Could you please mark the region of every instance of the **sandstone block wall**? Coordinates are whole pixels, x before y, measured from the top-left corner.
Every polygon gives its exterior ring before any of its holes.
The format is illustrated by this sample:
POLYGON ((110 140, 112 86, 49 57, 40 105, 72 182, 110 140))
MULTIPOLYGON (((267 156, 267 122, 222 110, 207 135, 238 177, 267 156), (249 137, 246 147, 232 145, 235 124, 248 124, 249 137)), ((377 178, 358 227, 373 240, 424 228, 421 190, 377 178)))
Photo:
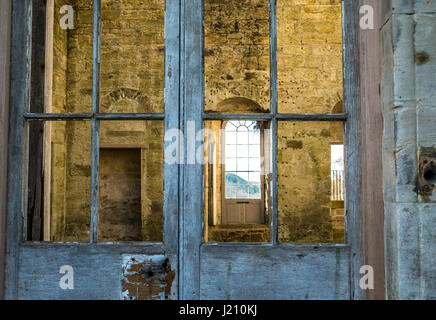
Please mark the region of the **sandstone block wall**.
POLYGON ((385 263, 387 297, 391 299, 436 299, 436 266, 435 262, 436 250, 436 191, 433 186, 430 193, 424 194, 419 189, 419 165, 421 157, 425 155, 436 156, 436 84, 434 80, 436 69, 436 2, 424 0, 392 0, 390 6, 383 7, 382 33, 383 49, 383 71, 382 90, 384 123, 383 146, 383 154, 385 221, 385 263))

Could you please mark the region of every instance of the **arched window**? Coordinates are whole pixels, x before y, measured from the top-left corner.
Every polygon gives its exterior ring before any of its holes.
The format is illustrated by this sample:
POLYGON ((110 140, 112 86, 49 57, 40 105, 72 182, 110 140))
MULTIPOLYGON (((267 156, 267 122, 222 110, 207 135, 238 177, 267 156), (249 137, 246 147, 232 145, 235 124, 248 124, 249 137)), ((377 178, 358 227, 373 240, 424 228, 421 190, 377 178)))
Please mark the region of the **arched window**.
POLYGON ((225 123, 225 131, 223 147, 223 151, 225 160, 222 178, 222 212, 221 223, 224 225, 237 224, 241 225, 254 224, 265 224, 265 220, 264 191, 265 171, 263 167, 264 162, 263 129, 262 123, 254 120, 230 120, 225 123))

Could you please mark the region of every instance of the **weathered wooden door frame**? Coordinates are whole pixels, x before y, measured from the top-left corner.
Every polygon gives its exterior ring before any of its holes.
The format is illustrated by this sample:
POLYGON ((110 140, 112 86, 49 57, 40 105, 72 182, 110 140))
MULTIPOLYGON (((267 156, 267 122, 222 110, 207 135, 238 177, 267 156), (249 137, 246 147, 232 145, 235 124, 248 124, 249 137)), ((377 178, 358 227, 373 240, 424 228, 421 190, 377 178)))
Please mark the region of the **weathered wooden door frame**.
MULTIPOLYGON (((165 14, 165 113, 153 114, 109 114, 99 113, 99 91, 101 27, 101 0, 94 0, 93 19, 93 78, 92 113, 84 114, 50 114, 29 112, 32 30, 32 0, 12 1, 12 26, 10 107, 8 153, 8 168, 6 262, 5 299, 117 299, 121 297, 121 279, 123 255, 165 256, 169 259, 170 269, 178 275, 178 224, 179 196, 178 187, 179 165, 164 163, 164 221, 163 242, 97 242, 98 206, 98 170, 99 124, 100 120, 163 120, 166 128, 179 128, 180 52, 180 0, 167 0, 165 14), (26 219, 25 199, 26 195, 25 177, 26 165, 29 155, 25 148, 27 137, 26 133, 29 121, 34 120, 54 121, 61 120, 84 120, 92 122, 91 191, 91 222, 89 242, 28 242, 25 237, 26 219), (65 291, 59 290, 59 267, 70 263, 79 269, 74 273, 81 279, 83 291, 77 290, 65 291)), ((169 298, 178 299, 178 277, 171 281, 169 298)), ((166 146, 173 142, 165 142, 164 150, 166 146)))
MULTIPOLYGON (((277 236, 277 190, 277 145, 273 146, 273 158, 271 227, 272 241, 268 244, 228 244, 204 243, 203 232, 204 227, 203 198, 203 169, 201 164, 183 165, 180 181, 181 204, 180 213, 180 299, 215 298, 203 294, 201 283, 207 272, 213 273, 212 265, 204 262, 214 254, 225 255, 223 251, 231 245, 232 253, 238 252, 241 256, 258 253, 265 255, 274 252, 286 258, 291 249, 295 251, 301 256, 310 256, 313 251, 320 250, 327 255, 346 256, 348 260, 348 282, 349 293, 345 295, 351 299, 363 299, 363 293, 359 286, 360 270, 362 263, 361 193, 361 139, 360 116, 360 39, 359 18, 360 0, 342 0, 343 16, 344 114, 327 116, 311 115, 276 114, 277 108, 277 97, 273 95, 271 104, 272 114, 241 114, 237 115, 225 114, 207 114, 203 112, 204 98, 204 60, 203 56, 204 40, 203 20, 204 4, 203 0, 181 0, 181 11, 182 19, 181 42, 183 47, 181 60, 182 80, 183 86, 181 106, 181 123, 184 129, 190 123, 195 123, 197 129, 203 128, 203 120, 242 119, 270 120, 272 124, 272 135, 277 137, 277 120, 318 120, 345 121, 346 155, 347 172, 346 177, 346 213, 347 245, 302 245, 278 243, 277 236)), ((270 0, 271 93, 277 88, 276 75, 276 34, 277 30, 276 23, 275 0, 270 0)), ((200 142, 196 142, 195 149, 200 148, 200 142)), ((213 284, 212 289, 203 291, 213 292, 213 284)))
MULTIPOLYGON (((28 83, 27 79, 29 63, 27 55, 29 47, 29 40, 27 30, 29 20, 27 11, 29 0, 13 1, 12 29, 13 34, 11 62, 10 127, 9 133, 7 226, 6 281, 5 294, 6 298, 19 298, 18 278, 21 261, 20 257, 23 251, 30 252, 37 250, 42 254, 49 254, 54 246, 61 251, 65 249, 86 250, 90 255, 100 251, 124 253, 129 252, 136 253, 143 247, 129 246, 125 249, 105 244, 68 245, 58 244, 24 243, 22 237, 22 171, 24 160, 22 147, 24 142, 23 122, 28 96, 28 83)), ((360 182, 361 153, 360 148, 360 48, 358 23, 359 0, 345 0, 344 5, 344 40, 344 104, 347 115, 347 162, 354 164, 348 167, 347 182, 348 201, 347 206, 348 234, 350 263, 350 298, 358 299, 363 296, 358 284, 359 270, 362 259, 361 245, 360 182)), ((172 105, 166 107, 173 108, 180 103, 180 117, 172 118, 169 127, 185 129, 189 120, 200 126, 207 115, 203 115, 203 58, 202 54, 203 36, 203 2, 199 0, 179 0, 167 5, 167 14, 171 10, 172 24, 180 26, 180 39, 179 33, 172 35, 168 41, 174 54, 166 62, 166 77, 180 77, 180 95, 178 87, 166 87, 166 95, 171 97, 172 105), (180 12, 180 19, 173 20, 180 12)), ((202 166, 188 164, 171 169, 175 175, 179 174, 178 186, 170 192, 166 189, 165 198, 181 196, 176 206, 180 213, 179 220, 180 240, 178 248, 179 299, 200 298, 200 249, 203 235, 202 166)), ((288 246, 310 251, 311 246, 288 246)), ((172 236, 169 240, 173 249, 178 247, 172 236)), ((272 45, 272 58, 275 58, 275 47, 272 45)), ((277 216, 272 221, 272 225, 277 225, 277 216)), ((277 246, 274 242, 264 247, 277 246)), ((277 187, 273 186, 273 194, 277 192, 277 187)), ((156 245, 158 251, 162 249, 160 245, 156 245)), ((178 215, 175 208, 171 213, 178 215)), ((272 207, 276 210, 276 201, 272 207)), ((272 32, 276 31, 273 23, 272 32)))

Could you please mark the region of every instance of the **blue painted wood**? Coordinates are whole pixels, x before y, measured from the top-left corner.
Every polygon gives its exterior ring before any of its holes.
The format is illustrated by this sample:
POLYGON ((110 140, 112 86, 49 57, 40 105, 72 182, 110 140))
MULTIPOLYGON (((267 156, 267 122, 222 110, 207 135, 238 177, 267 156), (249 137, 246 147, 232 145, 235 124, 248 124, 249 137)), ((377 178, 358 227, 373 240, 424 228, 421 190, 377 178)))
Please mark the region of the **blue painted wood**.
POLYGON ((18 282, 18 260, 19 254, 18 250, 21 236, 21 224, 20 217, 22 198, 22 183, 23 151, 22 147, 24 141, 22 116, 26 107, 29 84, 27 71, 29 67, 28 62, 28 32, 28 19, 30 8, 29 1, 12 1, 12 28, 11 63, 10 75, 11 79, 10 88, 9 135, 8 140, 8 173, 7 182, 8 186, 7 203, 7 213, 6 228, 7 232, 6 245, 6 262, 5 273, 7 276, 5 280, 5 291, 4 295, 6 299, 15 299, 18 294, 17 286, 18 282))
MULTIPOLYGON (((90 205, 91 209, 90 218, 90 243, 95 243, 98 239, 98 209, 99 187, 99 147, 100 123, 98 119, 93 118, 91 128, 92 139, 91 148, 91 190, 90 205)), ((100 100, 100 63, 101 41, 101 0, 94 0, 93 11, 93 78, 92 101, 92 113, 95 114, 99 112, 100 100)))
POLYGON ((207 244, 201 247, 201 258, 200 287, 202 299, 244 300, 303 299, 349 299, 349 246, 328 246, 324 247, 306 246, 241 245, 224 246, 207 244))
MULTIPOLYGON (((165 97, 165 130, 180 128, 179 120, 180 108, 179 97, 180 99, 180 64, 179 60, 180 56, 180 0, 167 0, 165 16, 165 97)), ((179 274, 178 269, 178 253, 179 243, 178 239, 179 229, 179 203, 180 199, 179 188, 179 176, 180 172, 178 164, 169 164, 165 162, 164 165, 164 230, 163 234, 166 253, 170 258, 172 264, 176 271, 176 277, 173 287, 175 289, 175 297, 179 298, 178 285, 178 278, 179 274)), ((172 152, 167 150, 167 145, 172 142, 165 142, 165 152, 172 152)))
MULTIPOLYGON (((126 245, 122 246, 89 244, 61 245, 46 244, 44 245, 22 245, 19 251, 18 290, 17 299, 56 299, 112 299, 116 300, 121 298, 122 254, 140 255, 145 253, 149 255, 164 255, 165 248, 162 244, 136 245, 126 245), (60 268, 65 265, 72 266, 74 273, 74 290, 63 290, 60 286, 60 281, 63 274, 60 274, 60 268)), ((173 283, 171 299, 176 299, 177 295, 176 283, 173 283)), ((170 258, 171 265, 175 262, 170 258)))
MULTIPOLYGON (((98 175, 99 123, 100 119, 139 120, 137 119, 165 120, 165 128, 179 128, 179 69, 180 5, 179 0, 168 0, 165 16, 165 114, 99 114, 100 42, 101 14, 101 0, 95 0, 94 13, 94 27, 93 112, 89 114, 43 114, 25 113, 28 104, 30 64, 29 57, 31 44, 29 41, 31 33, 27 30, 31 24, 30 4, 26 1, 13 2, 14 27, 11 70, 15 76, 12 80, 9 158, 10 167, 8 181, 10 186, 8 208, 9 216, 8 220, 7 261, 6 271, 8 275, 6 286, 6 297, 12 299, 118 299, 120 295, 120 281, 121 271, 120 257, 124 253, 166 256, 174 270, 178 275, 178 165, 164 165, 164 243, 139 243, 117 242, 97 243, 98 218, 98 175), (21 203, 22 198, 21 187, 25 180, 21 170, 24 162, 22 149, 25 144, 23 124, 37 119, 44 120, 92 120, 92 223, 90 243, 64 243, 22 242, 19 237, 25 234, 19 231, 22 224, 19 213, 23 210, 21 203), (81 278, 81 291, 67 292, 59 288, 59 272, 58 265, 69 265, 78 267, 81 278)), ((178 295, 178 277, 172 283, 171 299, 176 299, 178 295)))
POLYGON ((345 133, 346 157, 345 161, 346 175, 345 187, 346 193, 346 202, 345 206, 346 210, 346 223, 347 241, 351 246, 350 273, 350 286, 352 299, 363 299, 363 292, 359 287, 360 273, 360 268, 363 263, 362 232, 362 205, 361 196, 362 174, 361 127, 360 54, 360 36, 359 17, 360 0, 348 0, 342 2, 343 12, 343 37, 344 41, 343 50, 343 66, 344 70, 343 74, 344 98, 343 102, 344 110, 348 115, 348 119, 345 123, 345 133))
POLYGON ((185 161, 183 167, 183 180, 180 192, 183 196, 182 201, 180 240, 180 253, 181 299, 199 299, 199 246, 202 240, 203 208, 203 166, 195 161, 195 150, 202 145, 198 140, 193 144, 189 136, 202 128, 203 92, 203 0, 182 0, 183 12, 182 16, 183 26, 183 46, 184 50, 182 55, 183 75, 183 90, 182 119, 186 142, 185 161))

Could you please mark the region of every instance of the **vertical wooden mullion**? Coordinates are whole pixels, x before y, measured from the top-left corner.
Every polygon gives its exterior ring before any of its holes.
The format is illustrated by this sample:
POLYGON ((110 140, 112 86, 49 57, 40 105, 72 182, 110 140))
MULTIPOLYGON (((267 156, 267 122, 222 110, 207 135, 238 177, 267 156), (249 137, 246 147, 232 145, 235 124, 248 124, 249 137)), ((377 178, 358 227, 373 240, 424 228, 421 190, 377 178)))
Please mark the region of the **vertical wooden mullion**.
MULTIPOLYGON (((180 0, 166 0, 165 17, 165 91, 164 95, 165 103, 165 131, 179 128, 179 118, 180 106, 179 102, 180 96, 179 66, 180 52, 180 0)), ((179 240, 178 236, 179 228, 179 201, 180 197, 179 190, 179 163, 171 164, 166 161, 164 163, 164 228, 163 237, 166 253, 169 258, 174 269, 178 269, 179 259, 178 254, 179 240)), ((164 141, 164 152, 171 152, 172 149, 166 147, 174 142, 171 141, 164 141)), ((178 285, 174 291, 177 299, 179 296, 178 285)), ((171 156, 165 154, 164 159, 171 156)))
MULTIPOLYGON (((203 196, 203 183, 202 166, 193 159, 192 149, 185 153, 185 163, 183 167, 183 176, 181 194, 183 195, 181 216, 180 245, 181 254, 180 273, 181 299, 196 300, 200 298, 200 248, 202 237, 203 208, 202 204, 203 196)), ((183 73, 183 89, 182 120, 187 146, 196 150, 201 146, 201 142, 195 140, 195 133, 202 128, 202 116, 204 95, 203 88, 203 14, 204 8, 202 0, 182 0, 184 9, 183 18, 183 53, 182 57, 183 73), (188 125, 195 125, 195 128, 189 128, 188 125), (194 137, 190 136, 193 132, 194 137)))
POLYGON ((91 156, 91 210, 90 233, 90 243, 94 243, 97 242, 98 236, 98 194, 99 184, 98 180, 99 172, 99 134, 100 120, 96 118, 96 114, 99 112, 100 94, 100 62, 101 40, 101 0, 94 0, 93 15, 93 81, 92 104, 92 110, 93 116, 92 121, 92 133, 91 156))
POLYGON ((344 41, 343 50, 343 58, 344 110, 348 116, 345 126, 345 140, 344 144, 346 149, 345 166, 347 172, 345 177, 346 185, 345 189, 346 227, 347 242, 349 243, 351 248, 350 255, 350 299, 362 299, 363 293, 359 286, 360 276, 360 268, 363 262, 362 241, 361 187, 362 179, 361 129, 360 124, 361 119, 360 80, 360 41, 359 14, 360 0, 342 0, 342 13, 343 37, 344 41))
POLYGON ((28 24, 22 22, 29 20, 29 0, 23 1, 11 1, 11 33, 12 38, 11 45, 10 73, 11 75, 10 83, 8 151, 7 186, 7 204, 6 231, 5 270, 4 297, 6 299, 18 299, 18 285, 19 245, 21 237, 20 233, 22 220, 19 213, 22 212, 23 178, 23 151, 22 147, 24 144, 23 115, 28 106, 26 96, 29 89, 29 85, 26 73, 30 66, 27 59, 29 40, 27 36, 29 32, 28 24))
POLYGON ((277 70, 277 19, 276 0, 270 0, 269 7, 270 5, 270 87, 271 97, 270 106, 273 117, 271 124, 271 131, 272 137, 271 149, 272 155, 271 159, 272 163, 271 170, 272 181, 271 196, 272 203, 270 227, 270 241, 274 244, 278 244, 278 179, 278 174, 277 172, 278 168, 277 129, 278 123, 276 118, 278 107, 277 103, 278 99, 277 70))

